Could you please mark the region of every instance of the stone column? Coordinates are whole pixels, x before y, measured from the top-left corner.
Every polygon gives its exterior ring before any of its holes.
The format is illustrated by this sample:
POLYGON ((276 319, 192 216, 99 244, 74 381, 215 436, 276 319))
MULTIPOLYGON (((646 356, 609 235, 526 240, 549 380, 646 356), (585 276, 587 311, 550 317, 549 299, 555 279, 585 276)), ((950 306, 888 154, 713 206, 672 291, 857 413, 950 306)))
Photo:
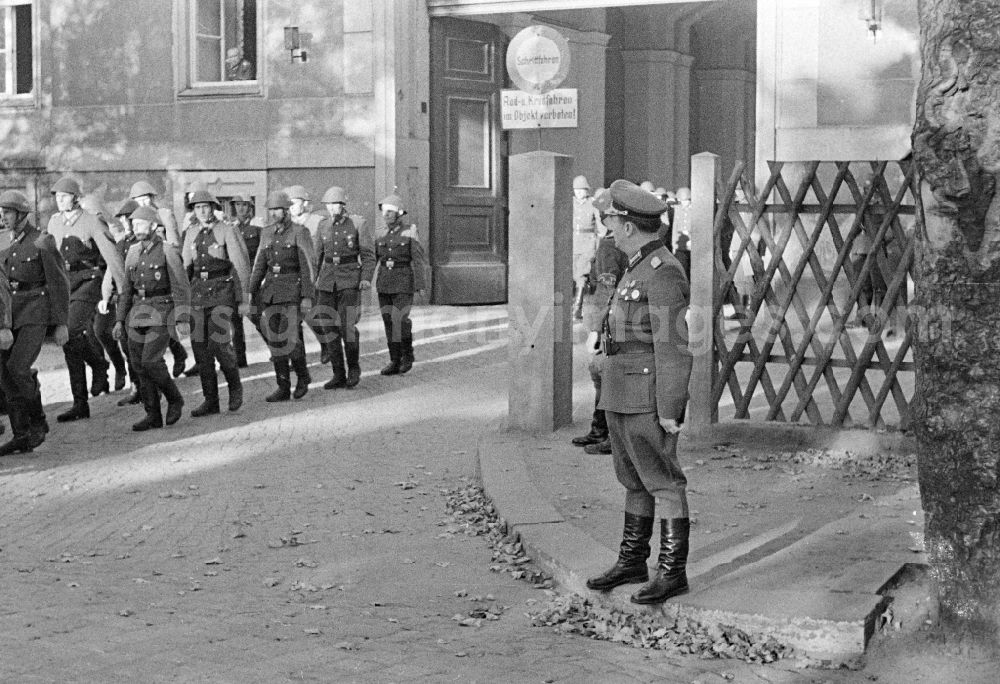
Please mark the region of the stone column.
POLYGON ((714 336, 716 324, 713 313, 718 287, 715 259, 715 243, 714 222, 716 199, 715 191, 719 168, 719 157, 711 153, 701 153, 691 157, 691 178, 692 202, 690 207, 691 227, 690 234, 691 266, 691 298, 688 318, 690 346, 694 356, 689 386, 689 402, 688 423, 694 432, 717 421, 718 413, 717 404, 712 401, 712 390, 718 371, 714 350, 714 336))
POLYGON ((509 220, 508 233, 509 255, 508 290, 509 331, 509 428, 537 433, 551 432, 572 422, 572 225, 571 187, 573 174, 573 157, 542 151, 512 155, 509 160, 509 220))

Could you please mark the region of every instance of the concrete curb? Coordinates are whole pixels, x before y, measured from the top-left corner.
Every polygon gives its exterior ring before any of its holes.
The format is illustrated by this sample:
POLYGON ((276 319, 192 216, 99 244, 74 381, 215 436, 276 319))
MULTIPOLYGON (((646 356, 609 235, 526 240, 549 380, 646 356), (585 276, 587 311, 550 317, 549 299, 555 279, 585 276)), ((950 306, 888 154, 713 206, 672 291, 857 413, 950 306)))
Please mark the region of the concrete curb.
MULTIPOLYGON (((859 564, 841 579, 843 587, 825 584, 794 586, 778 591, 753 587, 754 579, 791 563, 802 563, 808 555, 845 547, 845 534, 870 533, 871 523, 841 518, 770 556, 717 578, 706 575, 708 582, 693 592, 656 607, 638 606, 628 600, 635 586, 625 586, 608 593, 592 592, 585 587, 586 578, 598 574, 615 562, 617 550, 609 549, 562 516, 535 485, 524 460, 534 440, 530 435, 508 431, 498 422, 480 438, 477 448, 477 471, 485 492, 492 500, 499 515, 506 520, 512 532, 517 533, 528 555, 540 563, 563 588, 609 607, 633 614, 659 614, 671 620, 681 616, 704 623, 733 626, 752 634, 766 634, 808 656, 838 664, 855 660, 862 655, 889 600, 881 594, 906 563, 890 556, 859 564), (802 614, 807 610, 823 618, 802 614)), ((878 436, 852 436, 849 446, 841 438, 835 447, 858 452, 878 447, 878 436)), ((754 439, 742 426, 728 426, 712 436, 754 439)), ((689 577, 693 580, 724 562, 706 562, 689 565, 689 577)), ((774 437, 785 449, 810 447, 806 440, 790 442, 787 435, 774 437)), ((884 505, 904 505, 907 501, 886 501, 884 505)))

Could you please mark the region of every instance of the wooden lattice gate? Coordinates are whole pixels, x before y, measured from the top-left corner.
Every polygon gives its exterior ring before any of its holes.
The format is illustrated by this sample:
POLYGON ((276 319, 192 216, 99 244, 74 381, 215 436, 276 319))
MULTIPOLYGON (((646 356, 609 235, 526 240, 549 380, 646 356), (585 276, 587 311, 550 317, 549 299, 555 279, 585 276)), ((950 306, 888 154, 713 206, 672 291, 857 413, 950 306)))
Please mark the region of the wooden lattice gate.
POLYGON ((770 177, 757 193, 742 162, 718 188, 714 227, 716 282, 713 311, 714 363, 711 397, 714 419, 750 419, 853 427, 906 428, 913 389, 913 364, 911 360, 913 237, 919 215, 913 163, 903 162, 848 162, 770 163, 770 177))

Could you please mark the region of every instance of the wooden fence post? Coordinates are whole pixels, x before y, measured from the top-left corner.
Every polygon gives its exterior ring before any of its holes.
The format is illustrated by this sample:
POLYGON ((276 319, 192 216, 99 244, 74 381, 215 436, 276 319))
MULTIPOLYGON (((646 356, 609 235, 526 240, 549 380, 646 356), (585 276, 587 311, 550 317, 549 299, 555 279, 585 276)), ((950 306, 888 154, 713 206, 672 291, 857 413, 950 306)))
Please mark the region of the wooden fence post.
POLYGON ((712 391, 718 371, 714 351, 714 332, 717 324, 714 318, 714 304, 717 298, 718 283, 715 254, 717 248, 714 227, 716 207, 716 190, 719 171, 719 156, 708 152, 693 155, 691 159, 690 255, 691 267, 691 298, 688 318, 690 345, 693 355, 693 363, 689 386, 689 409, 687 417, 688 426, 694 431, 705 428, 718 420, 718 410, 712 399, 712 391))

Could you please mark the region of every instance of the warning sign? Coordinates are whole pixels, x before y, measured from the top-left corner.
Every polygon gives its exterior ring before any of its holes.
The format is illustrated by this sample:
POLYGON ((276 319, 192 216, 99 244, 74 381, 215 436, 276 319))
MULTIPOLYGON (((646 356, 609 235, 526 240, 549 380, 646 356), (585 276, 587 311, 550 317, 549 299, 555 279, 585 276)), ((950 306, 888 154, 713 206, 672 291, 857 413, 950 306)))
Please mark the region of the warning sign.
POLYGON ((503 129, 562 128, 576 128, 578 124, 578 91, 574 87, 564 89, 555 89, 543 94, 533 94, 518 90, 501 90, 501 113, 503 129))

